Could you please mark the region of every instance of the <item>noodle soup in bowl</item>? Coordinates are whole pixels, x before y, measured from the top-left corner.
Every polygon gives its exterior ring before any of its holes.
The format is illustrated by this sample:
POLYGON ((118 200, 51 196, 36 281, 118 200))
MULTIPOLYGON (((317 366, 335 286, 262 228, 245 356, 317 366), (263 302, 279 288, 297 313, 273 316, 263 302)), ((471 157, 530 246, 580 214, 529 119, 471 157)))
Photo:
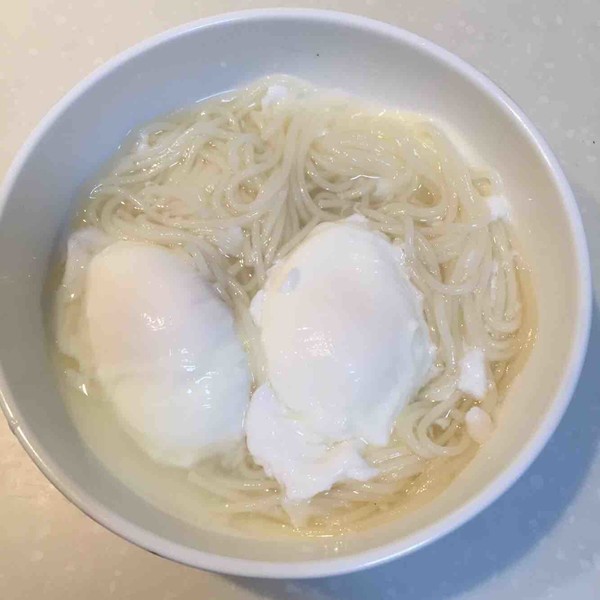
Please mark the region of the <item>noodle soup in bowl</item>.
POLYGON ((589 268, 581 221, 569 186, 545 142, 512 101, 483 76, 457 58, 408 32, 363 18, 321 11, 247 11, 205 20, 167 32, 119 56, 81 83, 48 115, 16 159, 4 188, 1 245, 3 407, 13 430, 40 468, 69 499, 101 524, 142 547, 179 562, 226 573, 274 577, 309 577, 348 572, 403 555, 463 524, 505 491, 535 458, 555 428, 575 386, 586 348, 590 314, 589 268))

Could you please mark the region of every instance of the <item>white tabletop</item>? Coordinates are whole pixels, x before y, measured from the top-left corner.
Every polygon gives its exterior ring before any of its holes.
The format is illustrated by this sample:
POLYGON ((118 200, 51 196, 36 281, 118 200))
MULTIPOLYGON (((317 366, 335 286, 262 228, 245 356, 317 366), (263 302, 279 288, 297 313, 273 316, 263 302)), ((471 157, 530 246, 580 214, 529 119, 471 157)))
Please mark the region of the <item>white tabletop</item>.
MULTIPOLYGON (((476 519, 444 539, 404 559, 359 574, 321 580, 299 581, 268 581, 219 576, 176 565, 145 552, 102 529, 66 501, 40 474, 0 418, 0 599, 103 599, 108 597, 151 600, 199 599, 297 599, 320 600, 386 599, 421 600, 550 600, 554 599, 597 600, 600 596, 600 341, 600 322, 596 308, 589 353, 580 386, 558 431, 535 464, 511 490, 476 519)), ((505 89, 537 124, 559 157, 580 203, 591 251, 596 293, 600 292, 600 0, 529 0, 525 2, 493 0, 304 0, 304 6, 345 10, 388 21, 427 37, 471 62, 505 89)), ((222 11, 295 4, 287 1, 231 0, 107 0, 71 1, 0 0, 0 176, 5 172, 15 152, 38 120, 72 85, 102 62, 139 40, 178 24, 222 11)))

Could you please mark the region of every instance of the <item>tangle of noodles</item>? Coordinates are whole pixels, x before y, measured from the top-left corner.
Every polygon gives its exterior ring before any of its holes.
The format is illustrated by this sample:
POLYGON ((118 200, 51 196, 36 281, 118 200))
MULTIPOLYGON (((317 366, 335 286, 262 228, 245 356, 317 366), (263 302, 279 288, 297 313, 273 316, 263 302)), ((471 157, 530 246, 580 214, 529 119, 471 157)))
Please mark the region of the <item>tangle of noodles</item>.
POLYGON ((281 76, 265 78, 236 93, 208 100, 139 130, 131 147, 119 159, 108 175, 95 185, 79 223, 96 227, 115 239, 141 240, 188 252, 201 272, 209 276, 234 313, 251 361, 256 386, 265 379, 258 335, 248 310, 251 298, 262 287, 269 267, 293 250, 317 224, 358 213, 404 249, 411 279, 423 295, 425 316, 437 350, 437 373, 400 415, 388 447, 370 447, 364 457, 381 472, 375 480, 342 482, 300 507, 286 506, 280 485, 253 462, 244 443, 233 454, 199 463, 189 474, 189 481, 217 498, 216 508, 234 524, 252 515, 317 534, 333 526, 341 528, 361 526, 429 487, 439 488, 477 449, 463 426, 465 414, 476 402, 458 389, 459 361, 467 348, 478 347, 485 352, 489 386, 480 406, 492 415, 518 361, 514 360, 532 336, 528 306, 524 305, 522 271, 505 222, 490 219, 485 197, 502 193, 500 178, 491 170, 471 167, 439 127, 426 118, 362 104, 339 93, 316 90, 296 79, 281 76))

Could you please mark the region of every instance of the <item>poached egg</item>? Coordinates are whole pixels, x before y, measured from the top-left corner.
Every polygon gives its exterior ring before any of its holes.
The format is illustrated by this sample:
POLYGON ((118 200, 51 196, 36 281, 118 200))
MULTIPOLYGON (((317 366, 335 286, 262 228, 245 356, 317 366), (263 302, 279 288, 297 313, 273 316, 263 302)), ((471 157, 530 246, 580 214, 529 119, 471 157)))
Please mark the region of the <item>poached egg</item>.
POLYGON ((264 288, 252 299, 251 312, 259 328, 266 361, 267 381, 256 390, 251 400, 245 424, 248 447, 256 462, 284 485, 288 502, 305 500, 345 479, 368 480, 378 473, 362 456, 365 445, 383 446, 388 444, 396 417, 427 380, 433 363, 434 350, 424 318, 420 294, 409 280, 403 265, 403 253, 384 236, 367 228, 366 220, 353 217, 343 222, 320 224, 293 253, 269 272, 264 288))
MULTIPOLYGON (((87 363, 86 369, 100 386, 103 396, 111 402, 122 424, 142 448, 157 462, 178 467, 191 467, 198 459, 214 453, 243 438, 243 422, 250 392, 250 375, 247 357, 236 331, 232 313, 213 287, 184 255, 159 246, 127 241, 112 242, 93 255, 82 251, 91 247, 80 240, 70 242, 65 273, 78 292, 80 304, 78 334, 83 342, 73 347, 85 348, 76 358, 87 363)), ((98 236, 85 230, 79 234, 85 240, 97 240, 98 236)))

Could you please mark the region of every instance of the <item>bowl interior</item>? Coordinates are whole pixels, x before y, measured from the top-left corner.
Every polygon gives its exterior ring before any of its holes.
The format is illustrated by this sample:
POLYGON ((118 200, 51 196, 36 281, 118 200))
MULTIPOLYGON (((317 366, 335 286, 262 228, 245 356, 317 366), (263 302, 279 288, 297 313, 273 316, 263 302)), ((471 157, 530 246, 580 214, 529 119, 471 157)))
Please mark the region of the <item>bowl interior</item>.
POLYGON ((203 567, 255 575, 289 575, 318 574, 350 569, 405 551, 450 529, 496 496, 531 459, 559 419, 571 381, 564 382, 581 345, 587 302, 577 216, 561 197, 564 191, 527 127, 502 99, 494 96, 489 85, 462 65, 415 37, 374 22, 328 14, 280 12, 249 15, 195 25, 142 47, 103 69, 56 111, 26 152, 10 187, 0 222, 0 361, 4 372, 7 407, 36 460, 69 497, 105 525, 155 551, 203 567), (272 72, 284 72, 405 109, 431 114, 451 124, 503 178, 512 204, 513 219, 526 260, 532 268, 532 283, 537 299, 538 338, 527 363, 507 396, 496 434, 445 493, 410 517, 347 539, 330 542, 303 540, 275 544, 195 529, 155 509, 109 474, 81 441, 60 399, 45 347, 41 301, 42 289, 54 244, 73 208, 79 187, 103 165, 131 129, 155 117, 272 72))

